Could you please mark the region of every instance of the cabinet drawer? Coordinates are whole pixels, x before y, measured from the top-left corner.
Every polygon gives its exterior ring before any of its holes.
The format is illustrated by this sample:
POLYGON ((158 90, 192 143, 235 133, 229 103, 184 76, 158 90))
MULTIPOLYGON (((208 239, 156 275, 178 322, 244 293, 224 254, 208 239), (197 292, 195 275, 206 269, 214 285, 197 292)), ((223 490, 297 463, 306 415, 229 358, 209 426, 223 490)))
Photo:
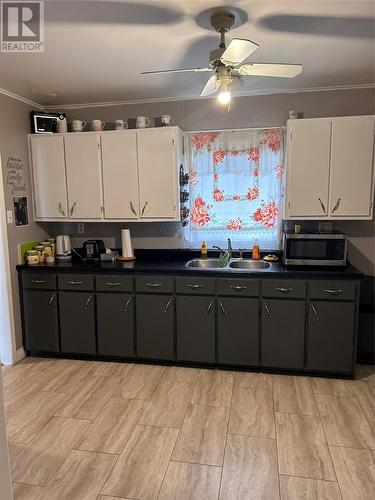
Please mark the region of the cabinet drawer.
POLYGON ((242 280, 226 279, 218 279, 218 295, 230 295, 253 296, 259 296, 259 280, 248 280, 240 279, 242 280))
POLYGON ((173 293, 173 277, 157 276, 143 276, 139 277, 136 277, 135 284, 137 292, 164 293, 173 293))
POLYGON ((263 280, 263 297, 282 298, 305 298, 306 294, 306 282, 297 280, 263 280))
POLYGON ((176 293, 203 294, 215 294, 215 278, 202 278, 198 276, 188 278, 180 277, 176 277, 176 293))
POLYGON ((60 289, 67 290, 93 290, 94 286, 94 276, 87 274, 59 274, 58 277, 58 284, 60 289))
POLYGON ((310 298, 315 299, 345 300, 355 300, 356 296, 356 282, 340 281, 310 281, 310 298))
POLYGON ((23 288, 40 289, 56 289, 56 274, 47 273, 43 272, 44 273, 22 272, 22 284, 23 288))
POLYGON ((127 292, 131 292, 133 288, 132 279, 130 276, 112 275, 96 275, 96 290, 100 291, 127 292))

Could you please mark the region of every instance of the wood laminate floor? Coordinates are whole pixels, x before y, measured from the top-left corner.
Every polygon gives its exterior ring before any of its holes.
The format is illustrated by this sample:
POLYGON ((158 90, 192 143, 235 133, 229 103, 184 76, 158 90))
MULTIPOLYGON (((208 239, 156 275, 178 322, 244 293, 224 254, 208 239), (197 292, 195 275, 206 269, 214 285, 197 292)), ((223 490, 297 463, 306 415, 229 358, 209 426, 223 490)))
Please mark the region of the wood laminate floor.
POLYGON ((27 358, 16 365, 2 368, 10 458, 15 500, 328 500, 373 500, 375 496, 375 376, 371 367, 358 366, 357 379, 353 381, 226 371, 123 363, 27 358))

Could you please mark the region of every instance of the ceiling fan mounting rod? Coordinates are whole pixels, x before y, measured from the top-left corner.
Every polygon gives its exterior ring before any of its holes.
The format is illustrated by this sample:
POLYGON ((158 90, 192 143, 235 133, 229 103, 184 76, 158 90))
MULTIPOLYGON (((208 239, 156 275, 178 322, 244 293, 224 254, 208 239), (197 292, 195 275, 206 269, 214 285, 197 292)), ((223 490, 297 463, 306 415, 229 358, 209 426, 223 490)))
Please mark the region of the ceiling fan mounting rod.
POLYGON ((223 28, 219 30, 220 36, 220 43, 219 47, 222 49, 225 49, 226 47, 225 36, 226 30, 223 28))

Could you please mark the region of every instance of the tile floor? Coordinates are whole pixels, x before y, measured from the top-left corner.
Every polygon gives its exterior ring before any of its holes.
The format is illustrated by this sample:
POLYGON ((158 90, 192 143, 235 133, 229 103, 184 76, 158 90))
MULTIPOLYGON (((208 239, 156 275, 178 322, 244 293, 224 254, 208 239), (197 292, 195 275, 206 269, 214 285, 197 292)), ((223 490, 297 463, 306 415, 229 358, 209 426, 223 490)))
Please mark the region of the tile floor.
POLYGON ((359 365, 355 381, 134 364, 70 360, 28 358, 14 366, 2 368, 14 494, 15 500, 128 500, 218 500, 374 500, 375 494, 375 376, 371 368, 359 365))

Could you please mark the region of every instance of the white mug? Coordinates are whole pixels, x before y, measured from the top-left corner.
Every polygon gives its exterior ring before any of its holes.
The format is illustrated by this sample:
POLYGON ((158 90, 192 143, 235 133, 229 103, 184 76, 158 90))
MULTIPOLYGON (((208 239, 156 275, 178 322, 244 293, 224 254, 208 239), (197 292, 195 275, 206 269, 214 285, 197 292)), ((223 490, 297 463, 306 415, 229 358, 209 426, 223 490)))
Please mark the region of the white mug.
POLYGON ((72 128, 74 132, 81 132, 86 125, 86 123, 85 121, 77 120, 73 120, 72 124, 72 128))
POLYGON ((60 133, 66 133, 67 131, 67 123, 66 118, 62 119, 58 119, 57 124, 57 132, 60 133))
POLYGON ((128 124, 126 120, 118 119, 116 120, 115 121, 115 130, 121 130, 128 129, 128 124))
POLYGON ((149 126, 150 124, 150 119, 146 116, 138 116, 136 120, 136 128, 145 128, 149 126))
POLYGON ((95 131, 102 131, 105 126, 105 122, 104 122, 100 120, 93 120, 92 123, 92 129, 95 131))
POLYGON ((162 115, 161 117, 161 121, 163 125, 164 126, 168 126, 172 125, 173 121, 173 117, 172 119, 171 115, 162 115))

